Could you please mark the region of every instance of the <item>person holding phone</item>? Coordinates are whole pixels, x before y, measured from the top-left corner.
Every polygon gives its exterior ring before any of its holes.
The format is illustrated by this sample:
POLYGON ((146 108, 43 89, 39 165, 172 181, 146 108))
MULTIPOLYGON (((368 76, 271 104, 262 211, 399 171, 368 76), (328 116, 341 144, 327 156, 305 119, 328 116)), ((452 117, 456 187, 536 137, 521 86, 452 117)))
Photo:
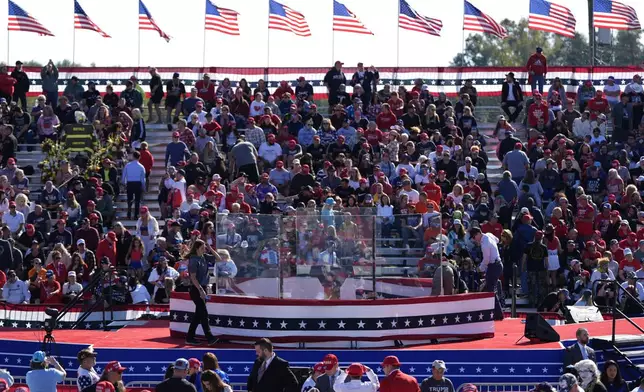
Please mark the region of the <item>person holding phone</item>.
POLYGON ((44 351, 36 351, 33 355, 30 364, 30 370, 26 375, 26 379, 27 385, 30 391, 45 392, 56 392, 57 388, 57 384, 62 383, 67 375, 64 369, 53 356, 47 356, 44 351))

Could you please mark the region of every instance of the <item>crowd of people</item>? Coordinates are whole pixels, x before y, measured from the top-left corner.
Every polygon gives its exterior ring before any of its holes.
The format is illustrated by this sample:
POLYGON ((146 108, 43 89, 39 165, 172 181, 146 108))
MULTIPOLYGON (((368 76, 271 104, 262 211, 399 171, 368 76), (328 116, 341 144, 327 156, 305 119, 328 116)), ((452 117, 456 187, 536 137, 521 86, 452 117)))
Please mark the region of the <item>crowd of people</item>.
POLYGON ((556 77, 544 97, 540 77, 546 75, 545 56, 539 49, 526 68, 537 86, 528 99, 510 71, 502 87, 501 110, 493 136, 481 134, 477 121, 478 94, 471 80, 466 81, 453 101, 444 93, 434 94, 421 78, 410 88, 381 84, 378 69, 360 64, 352 75, 345 75, 340 61, 324 75, 329 113, 319 112, 311 84, 302 76, 293 85, 285 80, 272 92, 261 79, 252 90, 247 80, 214 82, 207 73, 193 88, 186 88, 178 72, 165 82, 155 68, 149 68, 150 99, 134 76, 119 94, 110 85, 104 94, 72 77, 60 95, 58 70, 52 60, 41 69, 43 93, 30 108, 24 98, 29 80, 19 61, 9 75, 7 67, 0 68, 0 105, 1 137, 0 210, 2 221, 0 248, 5 256, 0 259, 1 298, 11 303, 57 303, 71 300, 100 270, 114 274, 103 286, 114 292, 115 303, 165 303, 173 290, 190 291, 195 284, 190 258, 206 258, 211 277, 196 283, 207 293, 230 290, 236 276, 251 277, 295 274, 299 265, 323 266, 326 298, 333 298, 352 267, 372 263, 375 248, 422 249, 425 255, 406 273, 428 278, 440 274, 435 295, 487 290, 507 293, 514 261, 518 263, 522 294, 541 310, 557 311, 574 302, 611 304, 617 301, 631 313, 639 313, 639 300, 643 299, 644 211, 641 194, 644 177, 644 123, 642 117, 644 92, 639 74, 622 90, 611 76, 600 91, 590 81, 582 83, 573 99, 556 77), (102 146, 117 136, 124 148, 116 155, 106 156, 99 167, 87 167, 73 156, 58 161, 56 174, 40 189, 31 188, 23 166, 15 160, 19 143, 54 140, 64 136, 65 124, 91 123, 102 146), (141 199, 150 188, 154 158, 146 141, 146 123, 165 123, 172 138, 164 157, 166 172, 159 182, 157 217, 141 199), (497 185, 487 176, 491 155, 496 155, 505 170, 497 185), (127 195, 127 214, 117 214, 114 207, 120 194, 127 195), (524 107, 526 140, 520 139, 524 126, 517 121, 524 107), (134 228, 127 229, 118 219, 135 219, 134 228), (496 151, 486 147, 495 137, 499 142, 496 151))
MULTIPOLYGON (((419 382, 417 378, 402 372, 400 360, 394 355, 386 356, 376 370, 383 375, 379 377, 373 369, 360 363, 340 366, 339 358, 333 353, 326 354, 321 361, 310 367, 292 369, 287 361, 276 355, 272 342, 263 337, 254 343, 256 357, 245 386, 247 392, 454 392, 458 390, 446 375, 448 363, 438 358, 431 363, 431 375, 419 382)), ((619 364, 612 359, 605 360, 600 373, 593 348, 589 346, 589 335, 585 327, 577 330, 577 341, 565 349, 564 369, 556 387, 546 382, 535 385, 531 392, 640 392, 644 387, 644 381, 627 382, 622 375, 619 364)), ((180 358, 167 366, 163 380, 155 385, 156 392, 233 392, 229 376, 222 368, 216 355, 207 351, 201 360, 197 358, 180 358)), ((76 382, 79 392, 126 392, 125 381, 128 369, 116 361, 108 361, 100 373, 95 369, 98 354, 90 347, 78 352, 77 358, 79 366, 76 373, 76 382)), ((28 391, 56 391, 56 385, 72 377, 55 358, 42 351, 33 353, 26 379, 28 391)), ((14 378, 5 370, 0 370, 0 381, 7 389, 13 386, 14 378)), ((478 392, 477 385, 466 383, 457 388, 464 392, 478 392)))

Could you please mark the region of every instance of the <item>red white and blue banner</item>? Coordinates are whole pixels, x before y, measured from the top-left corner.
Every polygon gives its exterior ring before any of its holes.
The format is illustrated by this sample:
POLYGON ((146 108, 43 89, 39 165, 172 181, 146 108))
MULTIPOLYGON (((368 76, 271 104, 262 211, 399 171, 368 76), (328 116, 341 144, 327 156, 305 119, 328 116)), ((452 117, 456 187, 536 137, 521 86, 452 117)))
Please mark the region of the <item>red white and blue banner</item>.
MULTIPOLYGON (((258 298, 235 296, 212 296, 207 304, 209 322, 213 334, 224 339, 253 341, 260 337, 266 337, 278 343, 340 341, 357 341, 361 342, 398 340, 413 341, 434 339, 473 338, 490 337, 494 335, 494 293, 474 293, 449 296, 441 296, 398 299, 356 300, 305 300, 258 298)), ((194 304, 187 293, 173 293, 170 304, 170 329, 173 336, 179 336, 186 333, 194 313, 194 304)), ((204 334, 199 326, 197 334, 204 334)))
MULTIPOLYGON (((64 305, 24 305, 22 304, 16 305, 0 302, 0 328, 28 329, 41 330, 44 326, 44 322, 50 317, 45 314, 45 309, 50 308, 62 309, 64 305)), ((129 305, 125 306, 115 306, 112 312, 106 310, 106 317, 108 324, 111 320, 123 322, 137 320, 143 317, 156 317, 168 316, 169 309, 168 305, 129 305)), ((68 313, 63 316, 56 326, 57 329, 69 329, 87 310, 80 306, 72 308, 68 313)), ((103 313, 100 308, 90 314, 83 322, 80 326, 80 329, 103 329, 103 313)))
MULTIPOLYGON (((380 85, 391 84, 394 90, 398 86, 405 86, 408 90, 412 88, 416 79, 423 79, 432 94, 443 92, 450 96, 457 95, 464 82, 470 78, 479 96, 500 96, 503 81, 507 72, 514 72, 517 80, 523 86, 523 90, 529 95, 528 74, 520 67, 444 67, 422 68, 395 68, 388 67, 379 69, 380 77, 380 85)), ((327 93, 323 80, 328 68, 158 68, 159 73, 164 82, 170 80, 174 72, 178 72, 188 91, 202 78, 204 73, 209 73, 211 79, 219 83, 227 77, 235 87, 242 78, 247 80, 251 88, 255 88, 260 79, 264 79, 272 92, 283 79, 295 87, 297 78, 304 76, 313 87, 316 99, 324 99, 327 93)), ((95 82, 99 91, 104 92, 107 84, 112 84, 116 93, 124 90, 126 82, 135 75, 144 91, 148 93, 150 76, 147 68, 134 68, 100 67, 94 68, 84 67, 82 68, 59 68, 59 87, 61 94, 71 76, 77 76, 81 84, 85 86, 91 81, 95 82)), ((644 72, 644 67, 550 67, 546 79, 546 86, 550 85, 555 77, 559 77, 569 94, 574 94, 584 81, 591 80, 597 89, 601 89, 609 76, 615 77, 616 83, 624 87, 631 82, 634 75, 644 72)), ((40 68, 25 67, 31 82, 30 95, 41 94, 40 68)), ((345 75, 349 81, 356 68, 344 68, 345 75)), ((351 87, 347 85, 347 91, 352 92, 351 87)))

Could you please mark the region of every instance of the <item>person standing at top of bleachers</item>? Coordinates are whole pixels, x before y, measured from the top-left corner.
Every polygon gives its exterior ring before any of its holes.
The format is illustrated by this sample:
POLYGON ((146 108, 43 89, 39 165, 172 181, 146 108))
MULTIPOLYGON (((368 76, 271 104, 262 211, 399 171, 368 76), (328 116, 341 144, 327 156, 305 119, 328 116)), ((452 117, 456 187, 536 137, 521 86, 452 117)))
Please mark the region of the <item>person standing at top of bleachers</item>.
POLYGON ((547 58, 543 54, 543 50, 541 47, 537 47, 535 52, 530 56, 526 65, 526 69, 529 75, 529 82, 531 86, 531 90, 536 90, 538 84, 538 91, 543 95, 543 87, 545 83, 545 78, 548 70, 547 65, 547 58))

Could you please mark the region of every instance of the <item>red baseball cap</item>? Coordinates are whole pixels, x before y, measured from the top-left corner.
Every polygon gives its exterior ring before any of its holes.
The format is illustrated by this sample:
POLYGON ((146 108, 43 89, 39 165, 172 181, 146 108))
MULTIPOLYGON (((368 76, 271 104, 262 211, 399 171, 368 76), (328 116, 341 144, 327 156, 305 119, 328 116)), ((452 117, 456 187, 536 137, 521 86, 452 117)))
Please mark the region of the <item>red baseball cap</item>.
POLYGON ((392 355, 393 356, 388 356, 384 358, 383 362, 380 364, 383 366, 387 365, 396 366, 400 366, 401 364, 398 358, 397 357, 392 355))
POLYGON ((92 220, 98 220, 99 218, 98 214, 93 213, 89 215, 89 219, 92 220))
POLYGON ((326 370, 326 365, 322 362, 317 362, 313 367, 313 371, 319 373, 324 373, 326 370))
POLYGON ((195 358, 190 358, 189 361, 189 368, 192 369, 198 369, 201 367, 201 363, 199 359, 195 358))
POLYGON ((174 133, 173 131, 172 137, 174 138, 178 138, 180 137, 180 133, 176 131, 174 133))
POLYGON ((269 134, 267 137, 268 140, 275 140, 275 135, 273 134, 269 134))
POLYGON ((200 231, 195 229, 196 230, 192 230, 190 234, 192 237, 193 235, 200 236, 201 234, 201 232, 200 231))
POLYGON ((9 207, 16 207, 16 205, 15 201, 11 201, 10 203, 9 201, 9 207))
POLYGON ((87 203, 88 206, 92 206, 95 207, 96 205, 96 204, 93 200, 89 200, 87 203))
POLYGON ((143 206, 141 207, 140 208, 140 212, 141 214, 148 213, 149 210, 147 206, 143 206))
MULTIPOLYGON (((114 372, 118 372, 120 373, 126 370, 126 368, 122 366, 121 365, 118 361, 111 361, 105 366, 104 371, 105 373, 114 372)), ((112 233, 114 232, 109 232, 112 233)))
POLYGON ((616 201, 616 197, 615 194, 609 194, 608 197, 608 201, 612 202, 616 201))
POLYGON ((514 149, 518 149, 522 148, 522 143, 518 142, 517 142, 514 147, 516 148, 514 149))
POLYGON ((611 163, 612 166, 614 167, 618 167, 620 166, 620 162, 617 160, 613 160, 611 163))
POLYGON ((107 237, 113 241, 116 240, 116 233, 112 231, 110 231, 107 235, 107 237))
POLYGON ((7 160, 7 164, 9 165, 17 163, 16 162, 14 158, 10 158, 7 160))
POLYGON ((327 369, 329 369, 338 364, 338 359, 336 355, 332 354, 326 354, 324 357, 322 362, 327 366, 327 369))

